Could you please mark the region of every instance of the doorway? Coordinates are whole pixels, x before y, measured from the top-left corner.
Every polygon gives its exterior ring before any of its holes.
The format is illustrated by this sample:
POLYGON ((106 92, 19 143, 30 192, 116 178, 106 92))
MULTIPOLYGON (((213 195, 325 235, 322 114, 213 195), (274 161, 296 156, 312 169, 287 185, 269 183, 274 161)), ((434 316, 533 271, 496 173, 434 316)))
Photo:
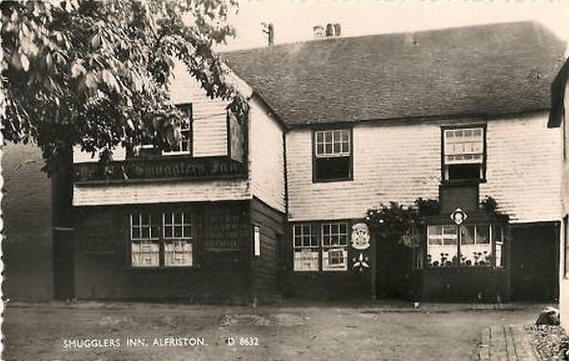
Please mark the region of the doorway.
POLYGON ((539 301, 550 302, 558 299, 559 295, 558 275, 559 263, 559 252, 558 245, 559 223, 540 223, 537 224, 511 225, 511 238, 510 287, 511 299, 515 301, 539 301))

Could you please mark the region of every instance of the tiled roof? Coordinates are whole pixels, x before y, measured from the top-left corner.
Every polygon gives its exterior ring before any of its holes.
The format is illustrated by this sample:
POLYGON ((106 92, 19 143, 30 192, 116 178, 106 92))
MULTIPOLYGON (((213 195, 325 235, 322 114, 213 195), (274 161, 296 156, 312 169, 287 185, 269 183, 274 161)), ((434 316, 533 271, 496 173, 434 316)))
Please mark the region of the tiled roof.
POLYGON ((284 122, 292 126, 346 121, 469 116, 496 116, 550 109, 550 85, 563 62, 564 43, 545 27, 532 21, 475 26, 409 33, 387 34, 317 40, 225 53, 223 56, 233 71, 256 91, 284 122))

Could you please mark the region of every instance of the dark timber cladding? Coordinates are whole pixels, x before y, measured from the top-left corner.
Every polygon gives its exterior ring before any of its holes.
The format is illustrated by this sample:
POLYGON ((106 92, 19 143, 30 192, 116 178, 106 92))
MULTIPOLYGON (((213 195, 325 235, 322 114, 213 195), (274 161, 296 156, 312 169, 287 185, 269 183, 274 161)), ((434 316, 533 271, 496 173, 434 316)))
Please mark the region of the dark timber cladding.
MULTIPOLYGON (((375 299, 375 283, 376 263, 373 256, 376 251, 376 245, 372 235, 370 247, 364 250, 357 250, 351 245, 347 246, 347 270, 324 270, 320 266, 318 270, 308 271, 294 271, 293 232, 293 226, 289 224, 285 235, 286 239, 283 243, 281 259, 283 263, 282 271, 284 279, 282 293, 284 297, 295 297, 313 299, 375 299), (365 261, 369 267, 361 271, 354 269, 360 255, 366 256, 365 261)), ((318 228, 327 221, 302 222, 302 224, 318 228)), ((363 221, 355 219, 353 220, 341 220, 340 222, 347 224, 350 231, 353 225, 363 221)))
POLYGON ((274 300, 280 294, 281 282, 281 247, 284 240, 283 236, 284 232, 284 223, 285 215, 268 206, 257 198, 253 198, 251 202, 251 223, 253 227, 258 226, 260 231, 260 256, 253 256, 251 268, 252 284, 252 288, 253 296, 269 302, 274 300))
MULTIPOLYGON (((146 299, 184 299, 190 301, 198 301, 219 300, 237 302, 248 302, 250 298, 251 283, 250 270, 251 248, 249 220, 249 201, 224 201, 214 202, 80 207, 76 208, 76 261, 76 296, 80 299, 113 299, 117 298, 146 299), (152 219, 161 219, 163 212, 187 211, 191 216, 192 265, 181 267, 164 267, 162 260, 159 267, 133 267, 131 260, 131 247, 130 214, 152 214, 152 219)), ((158 228, 158 237, 162 236, 162 230, 158 228)))
POLYGON ((254 197, 252 201, 233 201, 82 207, 77 207, 75 220, 77 237, 76 248, 76 294, 79 299, 183 299, 189 301, 210 301, 249 302, 254 299, 263 302, 275 301, 280 292, 280 249, 284 231, 284 214, 273 209, 254 197), (150 214, 154 220, 158 219, 156 242, 161 242, 165 225, 160 221, 167 212, 186 212, 191 219, 192 266, 165 267, 162 259, 159 265, 148 267, 134 267, 131 256, 131 215, 150 214), (254 256, 253 242, 255 225, 260 231, 260 255, 254 256))

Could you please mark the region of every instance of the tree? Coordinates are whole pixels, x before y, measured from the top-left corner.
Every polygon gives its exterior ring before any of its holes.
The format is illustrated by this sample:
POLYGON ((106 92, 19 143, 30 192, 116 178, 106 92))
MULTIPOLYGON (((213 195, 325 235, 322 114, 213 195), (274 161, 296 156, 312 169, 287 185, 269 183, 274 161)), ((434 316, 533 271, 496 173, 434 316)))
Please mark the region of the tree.
POLYGON ((120 144, 127 148, 143 143, 171 143, 177 140, 175 129, 183 117, 169 101, 168 85, 175 58, 181 59, 190 74, 200 82, 209 96, 233 99, 232 106, 238 113, 244 104, 225 80, 225 69, 212 48, 234 34, 233 29, 225 23, 229 10, 237 7, 236 0, 137 1, 113 0, 104 2, 73 0, 68 1, 54 1, 2 2, 0 6, 2 25, 1 32, 4 57, 1 63, 3 88, 5 92, 6 108, 2 118, 2 134, 5 140, 16 142, 32 140, 41 147, 49 172, 53 168, 55 156, 64 147, 79 145, 84 151, 101 154, 104 160, 110 158, 113 148, 120 144))
POLYGON ((141 144, 153 143, 159 148, 179 140, 179 126, 184 116, 170 102, 168 87, 175 60, 180 59, 191 75, 199 81, 210 97, 219 97, 230 100, 230 108, 242 120, 246 112, 246 103, 225 80, 226 70, 214 50, 215 45, 223 42, 235 32, 226 22, 228 12, 237 8, 236 0, 133 1, 125 0, 92 1, 87 0, 0 2, 3 59, 0 63, 2 95, 0 102, 3 141, 24 142, 32 141, 41 148, 46 164, 45 170, 52 176, 54 277, 57 298, 68 298, 73 296, 72 284, 73 227, 72 214, 72 146, 78 146, 84 151, 100 155, 102 163, 111 160, 113 149, 119 145, 129 149, 141 144))

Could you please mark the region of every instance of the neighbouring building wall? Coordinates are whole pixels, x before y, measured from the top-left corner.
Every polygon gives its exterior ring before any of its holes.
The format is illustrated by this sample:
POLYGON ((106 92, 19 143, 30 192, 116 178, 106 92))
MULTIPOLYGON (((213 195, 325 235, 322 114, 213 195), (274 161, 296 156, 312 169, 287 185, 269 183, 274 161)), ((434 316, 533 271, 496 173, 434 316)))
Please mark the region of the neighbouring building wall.
POLYGON ((2 218, 4 224, 2 246, 4 266, 4 281, 2 287, 5 298, 12 300, 53 300, 52 228, 51 181, 41 169, 44 164, 40 150, 32 145, 14 144, 8 143, 2 150, 2 160, 1 165, 4 182, 2 189, 2 218))
POLYGON ((269 114, 269 110, 254 96, 249 102, 250 106, 249 119, 249 142, 251 190, 253 195, 272 208, 280 212, 285 212, 285 182, 284 163, 283 130, 276 120, 269 114))
POLYGON ((569 81, 565 88, 564 100, 565 99, 564 119, 561 125, 562 133, 562 137, 564 144, 563 150, 564 154, 562 182, 561 195, 562 193, 562 214, 564 217, 564 222, 562 222, 560 242, 560 300, 561 322, 567 331, 569 331, 569 120, 569 81))
POLYGON ((298 129, 290 131, 287 136, 287 159, 289 206, 289 221, 361 218, 367 209, 391 201, 410 205, 419 197, 437 199, 441 173, 441 126, 454 125, 487 124, 487 182, 480 185, 480 198, 488 195, 494 197, 502 211, 510 214, 513 223, 548 221, 559 221, 559 204, 561 148, 559 129, 547 129, 546 112, 505 119, 496 119, 485 122, 479 119, 444 121, 433 121, 418 123, 384 125, 378 122, 355 124, 353 128, 353 181, 312 183, 312 129, 298 129))

